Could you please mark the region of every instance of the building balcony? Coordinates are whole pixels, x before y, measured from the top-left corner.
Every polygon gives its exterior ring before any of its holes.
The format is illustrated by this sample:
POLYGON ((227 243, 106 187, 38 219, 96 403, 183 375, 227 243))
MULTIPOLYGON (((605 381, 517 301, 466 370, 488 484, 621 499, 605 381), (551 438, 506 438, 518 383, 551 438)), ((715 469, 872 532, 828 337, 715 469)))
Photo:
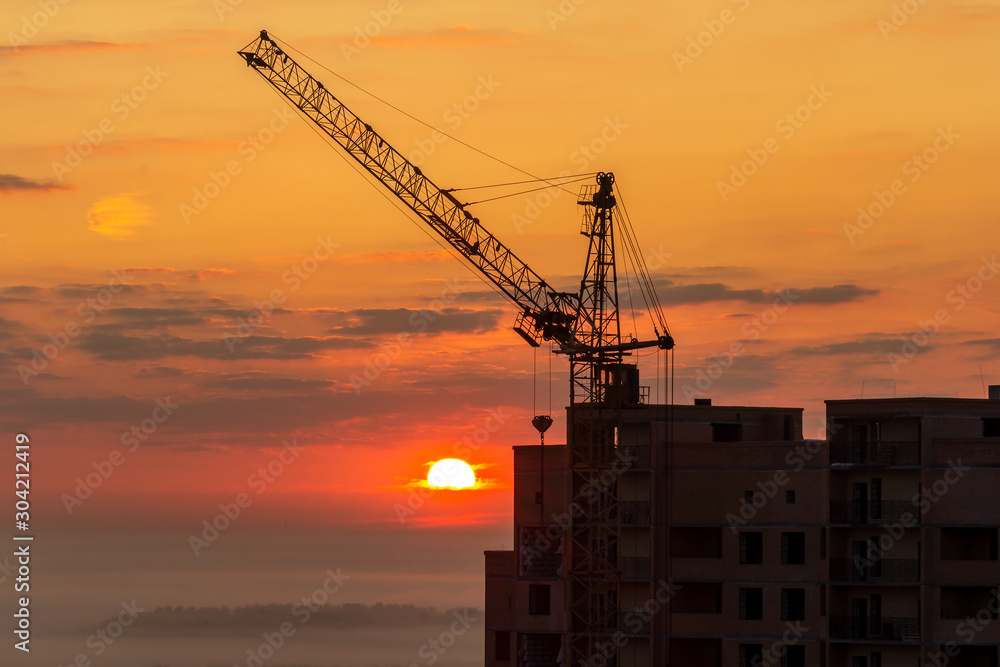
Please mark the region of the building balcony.
POLYGON ((648 470, 651 466, 651 446, 639 446, 627 445, 618 447, 616 451, 623 461, 627 466, 626 470, 648 470))
POLYGON ((902 501, 872 501, 868 502, 848 501, 830 501, 830 524, 878 525, 890 522, 899 522, 906 518, 903 523, 919 524, 920 516, 919 507, 909 500, 902 501))
POLYGON ((916 559, 885 559, 869 561, 861 560, 856 561, 849 559, 830 559, 830 578, 832 582, 865 583, 873 584, 896 583, 917 583, 920 579, 920 561, 916 559))
POLYGON ((831 615, 829 622, 829 635, 832 640, 880 641, 910 643, 920 643, 919 619, 903 617, 875 617, 865 616, 831 615))
POLYGON ((651 502, 647 501, 619 501, 619 508, 622 525, 648 526, 651 522, 651 502))
POLYGON ((920 466, 920 443, 916 441, 884 441, 868 443, 836 442, 830 444, 830 463, 858 466, 886 467, 895 466, 920 466))

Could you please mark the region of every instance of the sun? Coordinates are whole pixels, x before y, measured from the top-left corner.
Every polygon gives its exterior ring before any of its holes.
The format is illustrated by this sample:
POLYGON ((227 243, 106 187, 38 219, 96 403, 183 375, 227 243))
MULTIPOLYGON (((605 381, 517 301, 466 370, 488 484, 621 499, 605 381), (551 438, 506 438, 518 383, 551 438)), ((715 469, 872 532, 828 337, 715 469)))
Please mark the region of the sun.
POLYGON ((472 468, 462 460, 456 459, 444 459, 435 463, 429 471, 427 481, 430 486, 436 488, 452 488, 457 489, 474 487, 476 480, 475 474, 472 468))

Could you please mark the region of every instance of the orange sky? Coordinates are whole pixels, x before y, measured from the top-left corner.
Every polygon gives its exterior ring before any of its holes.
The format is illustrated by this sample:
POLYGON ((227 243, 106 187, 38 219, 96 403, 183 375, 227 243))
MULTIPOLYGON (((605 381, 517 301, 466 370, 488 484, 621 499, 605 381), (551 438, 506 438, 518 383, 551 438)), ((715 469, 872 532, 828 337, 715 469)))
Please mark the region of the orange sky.
MULTIPOLYGON (((388 203, 235 55, 265 28, 346 78, 469 144, 539 176, 613 170, 677 342, 677 399, 710 396, 717 403, 806 407, 805 435, 820 438, 823 399, 901 395, 983 396, 983 383, 998 383, 997 177, 1000 2, 927 2, 910 17, 888 1, 576 2, 440 3, 211 1, 144 3, 74 0, 45 16, 33 2, 6 2, 0 44, 0 366, 0 415, 6 432, 29 431, 37 443, 36 517, 64 534, 140 526, 185 540, 293 438, 304 450, 247 509, 233 533, 266 535, 271 530, 361 531, 386 548, 404 538, 466 551, 461 580, 439 604, 480 604, 480 551, 510 543, 511 445, 536 442, 528 418, 548 409, 548 358, 510 332, 514 311, 388 203), (397 514, 433 460, 449 457, 478 433, 482 441, 464 456, 489 483, 475 492, 435 492, 401 523, 397 514), (64 496, 117 449, 125 461, 71 514, 64 496), (121 438, 168 397, 179 406, 132 452, 121 438), (717 379, 702 384, 716 356, 729 366, 717 379), (537 402, 532 405, 532 365, 537 362, 537 402)), ((484 225, 551 282, 571 287, 578 281, 586 253, 574 197, 532 194, 474 206, 484 225)), ((521 179, 523 175, 432 132, 299 57, 301 63, 441 187, 467 187, 521 179)), ((554 360, 552 442, 563 441, 566 367, 554 360)), ((424 594, 387 592, 359 578, 356 600, 412 601, 424 594)), ((447 570, 410 566, 404 555, 380 569, 414 577, 447 570)), ((157 589, 149 603, 186 604, 184 596, 157 589)), ((364 567, 345 539, 336 555, 364 567)), ((644 385, 655 372, 655 357, 643 358, 644 385)), ((639 337, 652 333, 636 301, 639 337)), ((220 585, 211 601, 224 605, 230 589, 220 585)), ((622 330, 634 330, 628 308, 622 330)))

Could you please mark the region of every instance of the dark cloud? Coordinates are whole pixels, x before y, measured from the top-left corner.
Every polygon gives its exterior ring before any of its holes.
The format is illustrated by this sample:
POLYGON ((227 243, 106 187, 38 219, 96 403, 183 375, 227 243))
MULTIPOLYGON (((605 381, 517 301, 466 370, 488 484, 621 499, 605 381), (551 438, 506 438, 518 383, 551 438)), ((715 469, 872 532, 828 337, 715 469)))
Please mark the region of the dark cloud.
POLYGON ((52 292, 59 296, 77 299, 96 298, 104 292, 110 290, 115 298, 125 295, 137 293, 145 293, 149 290, 149 286, 126 283, 122 283, 115 280, 111 283, 93 283, 65 284, 52 288, 52 292))
POLYGON ((967 345, 988 346, 1000 351, 1000 338, 993 338, 989 339, 976 339, 964 341, 962 344, 967 345))
POLYGON ((136 372, 134 376, 145 379, 148 378, 171 377, 179 377, 188 374, 184 369, 162 366, 155 366, 153 367, 144 367, 136 372))
POLYGON ((144 308, 122 307, 105 311, 109 318, 121 320, 117 323, 113 322, 103 323, 96 328, 104 330, 118 330, 122 329, 139 330, 149 330, 172 326, 190 326, 203 324, 207 321, 205 317, 189 309, 171 308, 144 308))
POLYGON ((457 308, 446 308, 439 311, 431 310, 413 310, 405 308, 394 309, 359 309, 334 313, 335 326, 330 329, 330 333, 369 335, 376 335, 409 332, 437 334, 446 332, 469 333, 480 333, 498 328, 498 319, 503 313, 499 310, 476 310, 457 308))
POLYGON ((291 378, 263 377, 225 377, 204 385, 211 388, 222 388, 245 391, 265 390, 280 391, 291 393, 306 392, 333 387, 335 383, 331 381, 321 380, 310 380, 291 378))
POLYGON ((13 408, 7 416, 7 421, 15 418, 31 426, 60 423, 71 423, 138 422, 149 416, 156 404, 146 403, 127 397, 121 396, 97 398, 85 397, 43 397, 11 395, 9 407, 13 408))
POLYGON ((16 286, 11 286, 0 288, 0 293, 7 295, 35 295, 39 294, 44 290, 40 287, 27 285, 14 285, 16 286))
POLYGON ((656 280, 656 291, 663 306, 707 303, 715 301, 740 301, 757 304, 772 303, 786 294, 792 304, 829 305, 859 301, 866 297, 879 295, 879 290, 862 288, 856 285, 848 284, 827 287, 791 288, 778 292, 756 289, 734 289, 722 283, 702 283, 686 285, 679 285, 669 280, 656 280))
MULTIPOLYGON (((190 439, 177 439, 177 434, 197 433, 199 441, 208 443, 236 435, 240 446, 257 440, 263 434, 293 434, 359 419, 374 419, 383 425, 398 419, 410 429, 415 420, 440 411, 443 403, 466 410, 489 409, 501 404, 511 404, 523 397, 524 383, 502 382, 502 376, 491 381, 487 376, 464 385, 425 385, 420 381, 395 390, 381 390, 377 379, 356 393, 346 377, 341 379, 342 391, 323 390, 276 395, 254 394, 236 396, 190 397, 171 391, 157 397, 164 400, 169 396, 179 408, 157 432, 155 445, 191 447, 190 439)), ((102 398, 76 397, 40 397, 18 390, 0 399, 0 426, 12 429, 26 429, 77 422, 113 423, 113 431, 121 431, 150 417, 156 405, 154 401, 141 401, 123 396, 102 398)), ((322 444, 340 443, 335 436, 322 438, 322 444)), ((274 438, 269 436, 265 440, 270 443, 274 438)))
MULTIPOLYGON (((239 607, 163 607, 140 613, 129 630, 130 636, 143 637, 169 636, 184 637, 194 636, 213 637, 220 635, 255 635, 271 631, 287 621, 301 622, 304 605, 298 605, 299 615, 293 616, 294 604, 259 604, 239 607)), ((309 628, 314 629, 400 628, 431 626, 436 628, 449 626, 456 618, 456 614, 477 620, 482 619, 483 611, 473 608, 459 608, 443 610, 406 604, 378 604, 370 605, 350 603, 339 605, 323 605, 310 611, 309 628)), ((108 618, 101 626, 111 622, 114 618, 108 618)))
MULTIPOLYGON (((793 355, 804 356, 859 355, 868 355, 894 353, 899 353, 903 341, 899 338, 867 338, 859 340, 848 341, 817 346, 802 346, 789 349, 788 353, 793 355)), ((931 346, 924 346, 924 349, 931 349, 931 346)))
POLYGON ((685 285, 678 285, 670 281, 660 281, 656 288, 657 294, 664 306, 707 303, 713 301, 736 300, 751 303, 762 303, 768 300, 768 293, 759 289, 734 289, 721 283, 705 283, 685 285))
POLYGON ((67 189, 67 187, 51 181, 43 181, 35 179, 27 178, 11 174, 0 174, 0 192, 7 191, 46 191, 67 189))
POLYGON ((252 335, 244 338, 222 339, 198 340, 166 334, 139 337, 101 331, 87 334, 79 345, 79 349, 89 352, 99 358, 107 360, 150 360, 181 356, 223 360, 238 359, 308 359, 329 351, 351 349, 365 349, 373 347, 371 343, 336 336, 320 337, 296 337, 262 336, 252 335))
POLYGON ((792 292, 801 298, 797 303, 827 305, 860 301, 867 297, 873 297, 880 294, 880 290, 863 288, 852 284, 844 284, 830 287, 817 287, 798 290, 793 288, 792 292))

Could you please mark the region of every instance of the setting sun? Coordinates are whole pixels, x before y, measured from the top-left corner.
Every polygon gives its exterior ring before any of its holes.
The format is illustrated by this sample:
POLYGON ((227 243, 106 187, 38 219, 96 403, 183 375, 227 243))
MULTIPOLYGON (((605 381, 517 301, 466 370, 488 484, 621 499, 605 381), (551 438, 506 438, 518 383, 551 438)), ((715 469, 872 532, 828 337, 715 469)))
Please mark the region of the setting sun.
POLYGON ((457 489, 474 487, 476 480, 475 473, 467 463, 458 459, 445 459, 437 462, 433 465, 428 475, 428 483, 431 487, 440 488, 453 488, 457 489))

